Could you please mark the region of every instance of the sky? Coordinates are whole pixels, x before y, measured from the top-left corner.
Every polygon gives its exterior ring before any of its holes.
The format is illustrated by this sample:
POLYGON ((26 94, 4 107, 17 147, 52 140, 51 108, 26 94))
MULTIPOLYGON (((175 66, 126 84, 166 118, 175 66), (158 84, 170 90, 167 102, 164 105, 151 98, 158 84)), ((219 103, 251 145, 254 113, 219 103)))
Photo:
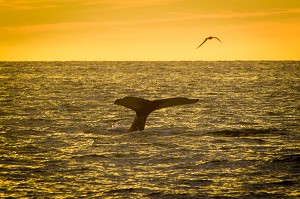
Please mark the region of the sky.
POLYGON ((220 60, 300 60, 300 0, 216 0, 212 1, 200 0, 86 0, 0 0, 0 61, 141 61, 220 60), (215 39, 207 41, 204 45, 197 49, 196 48, 207 36, 217 36, 223 43, 215 39))

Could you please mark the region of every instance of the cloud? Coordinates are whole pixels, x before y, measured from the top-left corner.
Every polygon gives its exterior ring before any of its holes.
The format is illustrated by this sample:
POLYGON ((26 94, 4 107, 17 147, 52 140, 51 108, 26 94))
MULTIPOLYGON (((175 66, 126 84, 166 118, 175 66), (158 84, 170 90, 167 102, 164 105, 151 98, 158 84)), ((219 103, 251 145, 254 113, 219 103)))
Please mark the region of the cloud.
POLYGON ((51 0, 53 1, 47 0, 0 0, 1 7, 2 9, 7 8, 5 9, 20 10, 31 10, 35 9, 48 8, 57 7, 63 4, 61 1, 57 0, 51 0))
POLYGON ((217 13, 205 12, 198 12, 194 11, 177 13, 177 19, 187 20, 190 19, 206 19, 223 18, 221 19, 228 18, 242 18, 272 16, 284 14, 300 14, 300 8, 294 8, 290 9, 279 9, 266 11, 260 12, 259 11, 253 12, 240 12, 229 10, 225 10, 217 13))
POLYGON ((60 23, 46 24, 30 25, 16 26, 8 27, 4 27, 0 28, 2 31, 6 32, 17 33, 15 32, 22 33, 35 32, 46 31, 50 31, 69 30, 80 29, 97 26, 97 23, 89 22, 68 22, 66 23, 60 23))
POLYGON ((46 8, 56 7, 70 5, 94 6, 100 6, 104 9, 109 10, 123 9, 143 7, 152 6, 156 6, 168 4, 177 2, 178 1, 183 1, 181 0, 149 0, 145 1, 137 0, 126 0, 122 1, 116 0, 84 0, 86 1, 78 0, 63 0, 65 1, 57 0, 0 0, 0 2, 2 9, 5 8, 16 10, 28 10, 46 8))
POLYGON ((88 1, 84 1, 83 4, 88 5, 101 5, 106 6, 106 9, 121 9, 136 8, 140 7, 157 6, 169 4, 178 2, 179 1, 184 1, 182 0, 149 0, 145 1, 137 0, 122 0, 124 1, 116 0, 86 0, 88 1))
MULTIPOLYGON (((278 16, 288 14, 286 15, 300 14, 300 8, 288 8, 286 9, 275 9, 262 12, 258 11, 254 12, 246 12, 227 10, 222 11, 217 13, 205 12, 200 12, 196 10, 174 11, 169 11, 162 17, 159 15, 150 15, 147 17, 126 18, 122 18, 108 19, 104 17, 100 17, 99 19, 95 19, 86 21, 72 21, 72 18, 68 22, 48 23, 32 25, 8 26, 4 26, 0 27, 0 30, 13 33, 14 32, 18 33, 31 32, 47 31, 72 30, 81 30, 94 29, 106 27, 117 27, 130 26, 154 24, 160 24, 172 22, 182 22, 194 20, 198 20, 202 19, 207 21, 211 20, 226 19, 253 18, 258 17, 278 16)), ((10 1, 10 6, 14 6, 27 5, 33 9, 37 7, 39 2, 49 2, 46 0, 20 0, 6 1, 0 0, 0 3, 6 3, 6 7, 10 1)), ((117 6, 118 1, 114 0, 102 0, 98 1, 92 0, 84 1, 86 5, 86 3, 104 3, 117 6)), ((158 5, 162 1, 154 0, 148 1, 142 1, 138 4, 139 6, 154 5, 158 5)), ((119 4, 118 6, 124 5, 131 6, 138 6, 135 4, 138 0, 129 0, 119 4)), ((59 6, 58 1, 51 1, 53 6, 59 6)), ((166 3, 170 2, 172 1, 167 0, 162 2, 166 3)))

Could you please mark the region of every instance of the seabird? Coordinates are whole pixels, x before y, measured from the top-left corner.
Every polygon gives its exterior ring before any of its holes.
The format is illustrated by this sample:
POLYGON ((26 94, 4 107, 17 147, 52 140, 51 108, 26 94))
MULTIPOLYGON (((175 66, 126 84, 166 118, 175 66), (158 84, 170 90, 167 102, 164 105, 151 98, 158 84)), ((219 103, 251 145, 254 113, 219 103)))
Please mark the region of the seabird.
POLYGON ((214 39, 214 38, 218 40, 222 43, 220 39, 216 37, 210 36, 211 37, 207 37, 196 49, 197 49, 201 46, 209 39, 214 39))

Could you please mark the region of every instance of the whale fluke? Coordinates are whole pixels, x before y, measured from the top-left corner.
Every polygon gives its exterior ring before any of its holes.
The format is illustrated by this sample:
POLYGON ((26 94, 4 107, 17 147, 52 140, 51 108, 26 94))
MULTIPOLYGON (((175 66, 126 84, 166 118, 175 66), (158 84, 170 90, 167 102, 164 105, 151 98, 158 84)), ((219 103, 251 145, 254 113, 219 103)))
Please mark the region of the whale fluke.
POLYGON ((134 120, 130 128, 129 129, 130 132, 135 131, 139 131, 144 130, 145 126, 146 120, 150 113, 156 110, 168 107, 176 106, 180 105, 189 104, 195 103, 199 101, 199 99, 191 99, 179 97, 174 98, 170 98, 158 100, 154 100, 152 101, 136 97, 123 97, 125 98, 115 100, 114 104, 120 105, 135 111, 136 115, 134 120))

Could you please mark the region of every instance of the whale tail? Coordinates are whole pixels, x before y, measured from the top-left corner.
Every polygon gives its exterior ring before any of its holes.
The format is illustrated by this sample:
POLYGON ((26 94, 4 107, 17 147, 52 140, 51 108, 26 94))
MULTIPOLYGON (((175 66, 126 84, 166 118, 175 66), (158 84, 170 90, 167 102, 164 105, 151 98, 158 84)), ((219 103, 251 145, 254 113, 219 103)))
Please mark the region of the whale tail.
POLYGON ((120 105, 135 111, 136 112, 136 116, 130 128, 129 129, 130 132, 135 131, 139 131, 144 130, 145 126, 146 120, 150 113, 156 110, 169 107, 187 104, 190 104, 195 103, 199 101, 199 99, 191 99, 179 97, 174 98, 170 98, 158 100, 154 100, 152 101, 140 98, 134 97, 126 97, 121 99, 117 99, 114 103, 115 104, 120 105))

